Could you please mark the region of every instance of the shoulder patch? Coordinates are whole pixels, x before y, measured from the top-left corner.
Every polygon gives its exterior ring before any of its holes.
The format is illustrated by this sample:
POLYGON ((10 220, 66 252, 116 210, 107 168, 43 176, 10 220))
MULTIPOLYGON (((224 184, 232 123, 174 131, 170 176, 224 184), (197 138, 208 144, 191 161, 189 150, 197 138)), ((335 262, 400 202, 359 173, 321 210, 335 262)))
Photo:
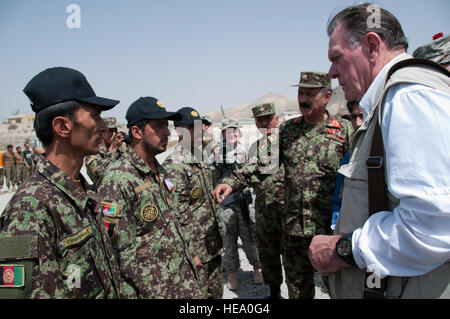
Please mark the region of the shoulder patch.
POLYGON ((113 217, 117 217, 117 216, 119 212, 119 207, 117 204, 111 203, 101 202, 101 206, 103 215, 106 216, 113 217))
POLYGON ((19 288, 24 286, 25 282, 25 274, 24 265, 4 264, 0 264, 0 288, 19 288))

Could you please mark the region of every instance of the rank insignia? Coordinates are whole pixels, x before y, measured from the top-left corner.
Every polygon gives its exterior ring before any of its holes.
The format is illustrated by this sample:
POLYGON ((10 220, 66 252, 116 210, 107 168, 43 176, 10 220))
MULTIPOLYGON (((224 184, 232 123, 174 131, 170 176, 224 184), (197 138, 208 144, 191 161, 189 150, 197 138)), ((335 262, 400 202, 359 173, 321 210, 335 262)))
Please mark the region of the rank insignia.
POLYGON ((169 177, 168 177, 164 179, 165 187, 166 185, 167 190, 170 192, 175 189, 175 185, 174 185, 169 177))
POLYGON ((333 120, 332 118, 331 123, 333 126, 334 127, 340 129, 342 128, 338 121, 334 119, 333 120))
POLYGON ((104 216, 112 217, 116 217, 117 216, 119 211, 119 207, 117 204, 111 203, 101 202, 102 211, 104 216))
POLYGON ((201 188, 197 186, 195 187, 194 187, 191 193, 191 197, 194 199, 198 199, 200 196, 201 198, 201 196, 203 192, 201 188))
POLYGON ((94 236, 94 229, 92 225, 90 225, 83 228, 77 232, 67 236, 63 237, 57 244, 57 249, 61 256, 64 256, 68 249, 69 249, 76 246, 80 246, 84 244, 87 240, 94 236))
POLYGON ((0 264, 0 288, 16 288, 23 287, 25 282, 25 273, 23 265, 0 264))
POLYGON ((146 204, 141 210, 140 214, 142 218, 145 222, 151 222, 155 220, 158 216, 159 212, 157 206, 154 204, 146 204))

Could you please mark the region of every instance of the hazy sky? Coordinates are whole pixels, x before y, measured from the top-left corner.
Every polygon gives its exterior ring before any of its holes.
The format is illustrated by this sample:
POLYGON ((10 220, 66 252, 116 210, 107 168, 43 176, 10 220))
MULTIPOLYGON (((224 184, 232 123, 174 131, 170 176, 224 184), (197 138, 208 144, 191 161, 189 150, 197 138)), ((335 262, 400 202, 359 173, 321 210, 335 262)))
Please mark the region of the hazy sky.
MULTIPOLYGON (((141 96, 153 96, 161 100, 169 111, 186 106, 196 107, 201 113, 217 109, 222 105, 227 108, 251 102, 267 93, 272 92, 294 98, 298 92, 289 85, 297 83, 301 71, 329 71, 329 62, 327 58, 328 41, 326 26, 329 17, 338 10, 361 1, 326 0, 221 0, 149 0, 145 1, 131 0, 0 0, 0 121, 18 111, 31 114, 28 98, 21 91, 32 77, 48 67, 65 66, 77 69, 87 76, 97 95, 121 100, 120 104, 103 115, 117 117, 120 122, 125 122, 125 114, 129 105, 141 96), (72 14, 65 11, 70 4, 77 4, 81 10, 81 27, 72 29, 67 26, 67 18, 72 14)), ((391 0, 374 2, 392 12, 401 22, 410 45, 409 54, 419 46, 431 41, 434 33, 450 33, 450 0, 391 0)))

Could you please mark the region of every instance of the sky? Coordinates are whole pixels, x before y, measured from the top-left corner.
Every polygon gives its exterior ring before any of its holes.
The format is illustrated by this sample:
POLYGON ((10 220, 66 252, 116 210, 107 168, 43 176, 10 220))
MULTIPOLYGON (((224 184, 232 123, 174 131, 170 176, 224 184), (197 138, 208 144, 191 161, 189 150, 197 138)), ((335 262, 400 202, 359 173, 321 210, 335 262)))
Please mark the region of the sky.
MULTIPOLYGON (((97 95, 122 101, 113 109, 102 114, 106 116, 114 116, 122 123, 126 123, 125 114, 130 104, 142 96, 152 96, 159 99, 170 112, 186 106, 194 107, 201 113, 220 109, 221 104, 225 109, 251 102, 270 92, 292 98, 296 98, 297 90, 289 85, 298 83, 300 71, 315 71, 328 72, 330 65, 327 57, 328 43, 326 28, 328 19, 339 10, 362 1, 334 0, 155 0, 0 0, 0 121, 16 113, 32 113, 29 101, 22 90, 33 76, 49 67, 62 66, 77 69, 87 77, 97 95), (74 11, 67 10, 72 3, 80 8, 79 28, 68 28, 74 24, 74 11)), ((402 25, 410 46, 408 53, 412 54, 417 47, 431 41, 434 34, 442 32, 446 35, 450 32, 450 0, 416 0, 372 1, 396 15, 402 25)))

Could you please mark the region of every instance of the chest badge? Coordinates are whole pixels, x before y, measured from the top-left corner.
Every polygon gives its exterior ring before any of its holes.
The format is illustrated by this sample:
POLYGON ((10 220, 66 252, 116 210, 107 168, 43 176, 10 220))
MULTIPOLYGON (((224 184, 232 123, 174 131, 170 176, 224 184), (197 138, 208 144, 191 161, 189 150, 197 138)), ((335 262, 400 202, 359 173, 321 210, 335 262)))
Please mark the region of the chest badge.
POLYGON ((155 220, 158 216, 159 212, 157 206, 154 204, 146 204, 141 210, 140 214, 142 219, 146 222, 151 222, 155 220))
POLYGON ((193 199, 197 199, 201 196, 203 192, 201 188, 197 186, 195 186, 191 192, 191 196, 193 199))

